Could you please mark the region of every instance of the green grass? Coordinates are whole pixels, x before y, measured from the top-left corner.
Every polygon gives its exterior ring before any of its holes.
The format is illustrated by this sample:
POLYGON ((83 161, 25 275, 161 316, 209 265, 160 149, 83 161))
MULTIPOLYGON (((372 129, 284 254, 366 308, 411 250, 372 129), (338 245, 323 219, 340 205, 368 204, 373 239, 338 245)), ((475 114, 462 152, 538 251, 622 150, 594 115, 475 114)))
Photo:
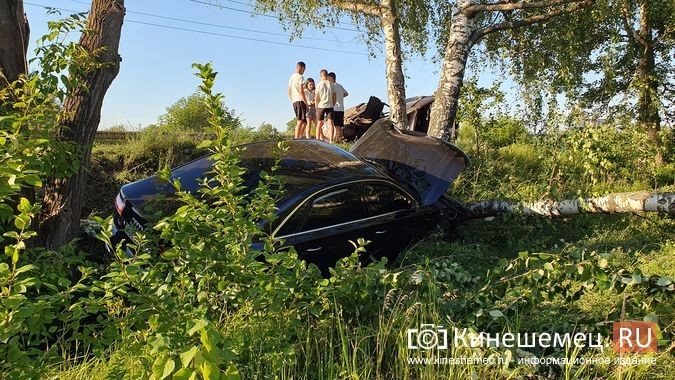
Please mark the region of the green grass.
MULTIPOLYGON (((657 301, 640 287, 628 287, 625 291, 588 289, 574 300, 558 295, 513 307, 509 305, 518 295, 551 290, 529 282, 513 281, 502 299, 489 293, 495 277, 504 271, 504 261, 516 260, 522 252, 552 254, 574 264, 594 255, 605 258, 611 271, 641 271, 642 275, 675 277, 675 220, 662 215, 580 215, 562 218, 508 216, 472 221, 458 227, 452 239, 436 233, 411 247, 389 266, 390 273, 400 273, 399 283, 394 286, 383 281, 377 286, 387 295, 380 298, 372 297, 369 312, 360 312, 359 297, 330 302, 330 313, 319 318, 309 315, 300 318, 292 311, 253 316, 244 307, 224 315, 218 326, 221 333, 235 346, 237 367, 243 378, 317 379, 572 379, 672 379, 675 372, 674 342, 675 306, 672 296, 657 301), (435 323, 450 327, 478 326, 489 332, 565 332, 590 328, 611 335, 611 322, 617 320, 625 308, 625 319, 639 320, 650 313, 657 318, 664 338, 654 366, 535 366, 512 363, 505 365, 432 365, 410 364, 409 358, 459 357, 482 356, 504 357, 527 354, 521 351, 489 348, 474 349, 456 348, 442 352, 408 350, 407 330, 423 323, 435 323), (476 315, 477 302, 485 302, 484 311, 505 310, 506 317, 480 320, 476 315)), ((541 164, 529 144, 515 143, 496 150, 497 161, 489 159, 481 165, 476 164, 457 181, 456 189, 464 200, 495 196, 523 199, 542 196, 552 169, 541 164)), ((100 179, 101 189, 95 194, 107 194, 104 190, 150 174, 163 162, 183 159, 181 149, 166 151, 166 146, 180 146, 181 137, 177 135, 169 142, 137 141, 122 150, 119 146, 98 146, 92 160, 98 173, 115 173, 100 179)), ((66 360, 59 366, 46 368, 45 378, 89 379, 148 378, 153 355, 133 337, 117 343, 106 355, 86 360, 66 360)), ((572 189, 583 188, 592 193, 649 188, 648 179, 620 177, 590 185, 571 175, 560 178, 558 195, 573 195, 572 189)), ((555 352, 533 349, 532 355, 562 357, 616 357, 612 351, 555 352)), ((672 190, 671 171, 663 169, 658 185, 662 191, 672 190)), ((582 290, 582 283, 564 279, 562 286, 573 291, 582 290)), ((111 201, 106 199, 99 212, 104 213, 111 201)), ((579 169, 570 164, 569 174, 579 169)), ((94 214, 99 206, 91 205, 94 214)))
MULTIPOLYGON (((220 326, 223 334, 238 344, 239 369, 244 378, 319 379, 435 379, 439 378, 456 379, 474 378, 487 379, 545 378, 670 379, 675 368, 675 361, 667 346, 660 347, 655 366, 621 366, 541 367, 526 365, 425 365, 408 363, 409 357, 509 356, 504 349, 481 349, 455 348, 443 352, 408 351, 406 331, 423 323, 441 323, 447 326, 466 326, 465 320, 455 319, 447 307, 448 297, 457 302, 480 291, 488 272, 496 271, 499 258, 512 259, 523 251, 537 251, 569 255, 594 251, 607 254, 610 267, 640 269, 646 274, 673 275, 675 260, 673 236, 675 221, 655 215, 646 216, 626 215, 613 216, 581 215, 565 219, 513 218, 474 221, 458 228, 453 242, 437 234, 417 244, 400 257, 391 267, 431 269, 438 272, 436 288, 429 291, 406 287, 386 295, 376 317, 365 320, 335 304, 330 318, 317 319, 309 316, 299 324, 281 317, 256 320, 236 313, 226 316, 220 326)), ((578 323, 603 322, 622 305, 624 296, 618 293, 590 291, 571 304, 559 298, 527 309, 501 327, 513 331, 559 331, 578 323)), ((121 344, 110 350, 109 356, 52 368, 46 378, 92 379, 144 377, 141 350, 121 344)), ((661 330, 672 337, 675 308, 671 301, 650 310, 659 316, 661 330)), ((610 349, 604 352, 562 353, 557 355, 616 358, 610 349)), ((638 296, 628 290, 627 297, 638 296)))

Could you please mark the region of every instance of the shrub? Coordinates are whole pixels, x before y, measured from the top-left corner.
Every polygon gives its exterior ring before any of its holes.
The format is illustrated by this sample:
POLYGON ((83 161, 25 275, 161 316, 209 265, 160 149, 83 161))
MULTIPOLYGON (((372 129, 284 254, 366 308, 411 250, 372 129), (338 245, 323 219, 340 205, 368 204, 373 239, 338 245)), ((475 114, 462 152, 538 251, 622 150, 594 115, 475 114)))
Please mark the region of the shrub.
MULTIPOLYGON (((159 117, 159 125, 173 130, 190 131, 203 133, 211 129, 211 125, 209 124, 210 112, 206 103, 204 94, 199 93, 195 93, 187 97, 182 98, 166 109, 166 113, 159 117)), ((223 121, 229 128, 234 129, 241 127, 241 122, 238 118, 234 116, 234 111, 228 109, 223 106, 223 121)))
POLYGON ((670 163, 657 167, 655 170, 654 176, 655 180, 657 186, 662 186, 675 185, 675 163, 670 163))
POLYGON ((184 129, 179 129, 166 125, 153 125, 146 128, 135 137, 128 141, 124 150, 125 168, 145 175, 155 172, 164 167, 174 167, 205 154, 205 150, 197 148, 198 143, 209 136, 205 133, 199 133, 189 132, 184 129))
POLYGON ((530 136, 523 122, 522 121, 511 117, 502 116, 497 118, 489 120, 480 127, 484 129, 481 132, 487 146, 494 149, 498 149, 516 143, 523 143, 531 140, 530 136))
MULTIPOLYGON (((115 283, 115 291, 100 295, 109 302, 131 305, 134 314, 126 317, 133 331, 144 332, 135 341, 146 346, 148 372, 156 379, 175 372, 175 376, 190 376, 198 373, 205 378, 212 372, 235 376, 238 371, 235 352, 242 352, 242 341, 225 336, 218 326, 229 318, 238 318, 255 325, 257 320, 273 320, 283 315, 286 320, 295 321, 314 308, 317 301, 319 271, 314 267, 308 269, 292 250, 275 251, 270 237, 261 230, 256 221, 273 219, 275 197, 280 187, 272 173, 262 173, 259 187, 250 194, 242 194, 244 169, 239 166, 238 151, 232 145, 232 129, 226 122, 222 105, 222 95, 211 93, 215 74, 208 65, 195 65, 203 82, 201 88, 210 113, 209 120, 215 139, 204 141, 199 147, 208 149, 214 161, 212 176, 197 195, 180 191, 180 183, 174 182, 182 206, 172 215, 162 219, 154 227, 158 235, 145 233, 138 236, 137 257, 129 259, 120 251, 104 284, 115 283), (255 251, 252 247, 253 240, 265 242, 265 251, 255 251), (157 244, 159 237, 171 247, 165 251, 158 250, 157 244)), ((266 347, 283 359, 288 347, 276 344, 266 347)), ((171 171, 165 168, 157 175, 168 182, 171 171)))
POLYGON ((543 168, 543 158, 537 148, 537 147, 531 144, 519 143, 515 143, 501 147, 498 152, 499 156, 498 160, 502 163, 504 167, 508 169, 510 175, 519 175, 525 178, 530 178, 537 177, 543 168))

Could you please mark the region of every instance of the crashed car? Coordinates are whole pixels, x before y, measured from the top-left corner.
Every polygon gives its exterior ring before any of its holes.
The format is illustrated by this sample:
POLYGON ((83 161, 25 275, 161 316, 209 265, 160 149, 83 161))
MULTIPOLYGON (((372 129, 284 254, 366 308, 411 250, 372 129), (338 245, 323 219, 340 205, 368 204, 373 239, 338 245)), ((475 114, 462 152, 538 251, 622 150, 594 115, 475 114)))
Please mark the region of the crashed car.
MULTIPOLYGON (((346 140, 351 141, 358 139, 378 120, 387 116, 383 111, 385 104, 378 97, 371 96, 367 103, 362 103, 345 110, 344 119, 343 135, 346 140)), ((407 130, 426 133, 428 130, 434 96, 417 96, 405 99, 407 117, 408 121, 407 130)))
MULTIPOLYGON (((318 266, 324 273, 341 258, 349 255, 355 248, 348 242, 363 238, 372 242, 366 246, 368 258, 395 257, 412 242, 443 224, 451 226, 461 212, 461 205, 444 195, 447 188, 469 162, 467 156, 454 145, 419 133, 396 129, 389 120, 383 119, 375 124, 353 147, 350 152, 318 140, 293 140, 288 142, 287 149, 280 158, 280 169, 276 172, 284 182, 284 194, 277 203, 277 217, 271 224, 261 223, 275 240, 295 247, 300 258, 318 266)), ((141 211, 143 204, 169 191, 165 183, 154 177, 123 185, 115 201, 116 211, 113 218, 113 244, 132 238, 125 230, 128 224, 142 229, 147 222, 141 211)), ((247 171, 244 179, 247 187, 256 187, 261 170, 268 170, 278 158, 272 153, 277 142, 259 142, 241 146, 241 164, 247 171)), ((183 188, 195 192, 211 168, 212 162, 209 157, 203 157, 172 170, 172 178, 179 178, 183 188)))

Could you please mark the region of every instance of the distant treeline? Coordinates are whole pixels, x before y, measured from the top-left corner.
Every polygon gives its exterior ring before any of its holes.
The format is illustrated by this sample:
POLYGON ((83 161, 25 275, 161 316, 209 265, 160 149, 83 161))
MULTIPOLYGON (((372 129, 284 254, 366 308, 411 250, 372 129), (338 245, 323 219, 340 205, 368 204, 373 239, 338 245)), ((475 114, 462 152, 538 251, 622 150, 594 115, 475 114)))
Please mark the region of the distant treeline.
MULTIPOLYGON (((139 136, 140 131, 114 131, 104 130, 102 131, 97 131, 95 135, 95 142, 122 142, 139 136)), ((182 132, 185 134, 196 137, 194 139, 209 139, 213 138, 213 135, 208 133, 196 132, 191 133, 189 132, 182 132)))

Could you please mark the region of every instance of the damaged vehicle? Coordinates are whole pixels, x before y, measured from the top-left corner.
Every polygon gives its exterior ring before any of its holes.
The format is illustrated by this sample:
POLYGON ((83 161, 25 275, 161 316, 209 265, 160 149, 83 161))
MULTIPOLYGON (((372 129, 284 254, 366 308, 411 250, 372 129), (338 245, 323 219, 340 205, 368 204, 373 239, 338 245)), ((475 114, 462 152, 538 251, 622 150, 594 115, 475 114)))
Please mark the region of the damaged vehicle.
MULTIPOLYGON (((283 196, 277 202, 277 218, 271 223, 261 222, 263 227, 276 240, 288 246, 294 246, 300 258, 316 265, 325 273, 341 258, 349 255, 355 248, 348 242, 363 238, 372 242, 366 246, 368 257, 364 259, 386 257, 393 259, 413 242, 439 226, 452 227, 462 212, 462 206, 445 195, 446 190, 468 163, 466 155, 454 145, 420 133, 398 129, 387 119, 382 119, 370 128, 348 152, 338 147, 316 140, 290 140, 282 157, 275 157, 273 153, 276 142, 259 142, 241 146, 241 164, 247 171, 244 178, 247 187, 252 188, 257 185, 261 170, 269 171, 275 160, 280 159, 280 168, 276 173, 284 183, 283 196)), ((147 222, 142 212, 143 204, 168 192, 168 186, 155 176, 124 185, 116 198, 113 222, 113 244, 132 239, 126 231, 128 224, 142 229, 147 222)), ((209 157, 203 157, 172 170, 172 178, 179 178, 184 189, 194 192, 210 170, 212 163, 209 157)))
MULTIPOLYGON (((367 103, 362 103, 345 110, 343 133, 345 140, 352 141, 358 139, 378 120, 388 116, 383 111, 387 104, 382 102, 378 97, 371 96, 367 103)), ((408 122, 407 130, 426 133, 428 130, 431 112, 431 106, 434 100, 434 96, 417 96, 405 99, 408 122)))

